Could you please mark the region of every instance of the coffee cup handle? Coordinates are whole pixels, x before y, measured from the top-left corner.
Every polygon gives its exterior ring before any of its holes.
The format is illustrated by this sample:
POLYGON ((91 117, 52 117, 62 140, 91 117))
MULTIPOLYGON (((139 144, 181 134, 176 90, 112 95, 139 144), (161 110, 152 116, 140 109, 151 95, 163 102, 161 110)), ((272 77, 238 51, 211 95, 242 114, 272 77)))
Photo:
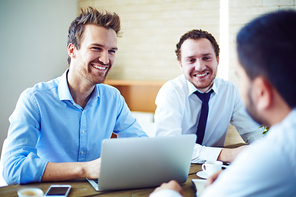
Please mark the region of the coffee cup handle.
POLYGON ((203 171, 206 171, 206 167, 205 164, 201 164, 203 165, 201 166, 203 171))

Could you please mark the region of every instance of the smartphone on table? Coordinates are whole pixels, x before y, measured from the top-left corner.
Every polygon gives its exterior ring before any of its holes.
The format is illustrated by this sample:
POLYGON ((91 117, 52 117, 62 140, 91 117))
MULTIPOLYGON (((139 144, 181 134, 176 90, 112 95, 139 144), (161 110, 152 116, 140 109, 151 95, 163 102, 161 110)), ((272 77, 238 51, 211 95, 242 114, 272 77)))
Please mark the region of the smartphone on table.
POLYGON ((45 197, 67 197, 70 191, 71 187, 71 185, 51 185, 45 194, 45 197))

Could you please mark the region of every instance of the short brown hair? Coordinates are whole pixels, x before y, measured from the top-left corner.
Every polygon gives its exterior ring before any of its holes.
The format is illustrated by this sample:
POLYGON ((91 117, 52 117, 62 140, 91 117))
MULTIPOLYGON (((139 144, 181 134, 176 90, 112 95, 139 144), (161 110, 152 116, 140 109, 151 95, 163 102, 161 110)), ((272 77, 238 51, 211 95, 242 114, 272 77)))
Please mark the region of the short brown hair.
MULTIPOLYGON (((86 8, 85 10, 81 9, 81 13, 71 24, 68 31, 68 38, 67 45, 68 47, 71 42, 78 49, 80 49, 81 39, 82 41, 82 35, 84 30, 84 26, 87 24, 95 24, 104 27, 108 29, 110 28, 114 30, 118 37, 121 28, 120 25, 120 20, 119 16, 115 13, 111 13, 107 11, 99 11, 91 7, 86 8)), ((68 56, 68 64, 70 64, 71 60, 71 56, 68 56)))
POLYGON ((178 44, 177 43, 175 52, 177 56, 178 61, 181 61, 181 47, 185 40, 190 39, 196 40, 199 39, 204 38, 208 39, 211 43, 214 49, 217 58, 218 56, 219 58, 219 53, 220 51, 219 46, 212 34, 211 34, 206 31, 204 31, 200 29, 195 29, 188 32, 181 37, 178 44))
POLYGON ((296 107, 296 90, 295 86, 296 82, 296 58, 295 54, 296 48, 296 11, 292 9, 288 10, 283 10, 271 12, 263 15, 253 20, 243 27, 239 32, 236 39, 238 58, 240 64, 245 71, 249 79, 252 81, 260 76, 266 78, 275 89, 290 108, 292 109, 296 107))

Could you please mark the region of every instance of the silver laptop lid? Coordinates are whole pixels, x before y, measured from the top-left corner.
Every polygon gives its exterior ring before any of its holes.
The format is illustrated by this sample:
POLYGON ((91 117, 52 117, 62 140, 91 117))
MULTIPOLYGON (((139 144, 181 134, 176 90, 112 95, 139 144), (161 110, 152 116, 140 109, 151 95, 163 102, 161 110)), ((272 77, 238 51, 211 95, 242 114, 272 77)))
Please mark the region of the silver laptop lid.
POLYGON ((107 139, 103 140, 101 157, 102 159, 100 173, 98 181, 98 191, 126 189, 158 186, 164 182, 175 180, 180 183, 186 182, 190 167, 192 154, 196 138, 196 135, 191 134, 189 135, 185 135, 164 137, 144 138, 129 138, 107 139))

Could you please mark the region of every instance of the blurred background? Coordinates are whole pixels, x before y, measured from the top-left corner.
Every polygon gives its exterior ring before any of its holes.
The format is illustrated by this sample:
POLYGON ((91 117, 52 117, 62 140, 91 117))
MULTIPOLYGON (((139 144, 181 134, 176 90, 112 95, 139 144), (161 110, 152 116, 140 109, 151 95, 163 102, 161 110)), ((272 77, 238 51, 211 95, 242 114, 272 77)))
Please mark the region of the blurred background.
POLYGON ((117 52, 114 66, 110 72, 108 78, 112 79, 146 81, 166 81, 172 79, 181 74, 175 55, 175 46, 183 34, 193 29, 203 29, 213 34, 220 45, 221 50, 220 63, 217 76, 231 81, 238 85, 238 81, 235 75, 235 70, 237 63, 235 48, 235 37, 239 29, 252 19, 267 12, 282 9, 296 9, 296 0, 61 0, 0 0, 0 65, 1 69, 0 76, 1 100, 0 105, 0 148, 6 136, 9 125, 8 118, 13 111, 18 98, 22 91, 38 82, 47 81, 61 75, 68 66, 66 61, 67 57, 67 32, 71 22, 80 12, 81 8, 93 7, 115 12, 121 17, 122 35, 118 40, 119 51, 117 52))

